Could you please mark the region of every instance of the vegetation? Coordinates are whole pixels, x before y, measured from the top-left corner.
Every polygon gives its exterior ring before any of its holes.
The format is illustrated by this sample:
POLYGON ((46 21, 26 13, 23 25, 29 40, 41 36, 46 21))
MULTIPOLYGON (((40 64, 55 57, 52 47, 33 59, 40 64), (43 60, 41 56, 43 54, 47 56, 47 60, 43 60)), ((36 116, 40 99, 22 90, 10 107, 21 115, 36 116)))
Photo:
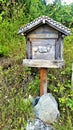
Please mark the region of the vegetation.
POLYGON ((59 106, 59 111, 60 109, 61 114, 60 118, 58 122, 55 126, 58 130, 72 130, 73 128, 73 92, 71 89, 71 75, 72 73, 71 68, 73 61, 73 3, 70 5, 63 5, 62 6, 61 1, 57 0, 52 4, 45 6, 44 1, 40 0, 10 0, 0 0, 0 31, 1 29, 0 36, 0 105, 0 112, 1 110, 0 117, 0 124, 1 130, 25 130, 26 123, 28 119, 32 119, 34 115, 33 114, 33 109, 30 102, 28 98, 29 93, 30 94, 34 97, 35 97, 40 94, 39 93, 39 68, 33 69, 25 67, 22 66, 22 61, 25 56, 25 51, 26 47, 25 40, 23 36, 18 36, 17 33, 19 29, 22 25, 25 25, 33 19, 42 15, 46 15, 62 23, 66 26, 70 28, 71 28, 72 32, 71 36, 66 37, 65 39, 64 54, 65 64, 64 68, 60 69, 49 69, 48 78, 48 92, 52 92, 58 102, 59 106))

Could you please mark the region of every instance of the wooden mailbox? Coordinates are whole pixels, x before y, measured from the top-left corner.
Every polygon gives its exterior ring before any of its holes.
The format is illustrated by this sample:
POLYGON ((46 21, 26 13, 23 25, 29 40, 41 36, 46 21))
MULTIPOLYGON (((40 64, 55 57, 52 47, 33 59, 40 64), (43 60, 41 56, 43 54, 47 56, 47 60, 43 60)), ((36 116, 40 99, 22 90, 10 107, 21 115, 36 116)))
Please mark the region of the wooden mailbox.
POLYGON ((26 55, 27 53, 26 59, 23 60, 23 64, 26 66, 31 67, 40 67, 40 96, 46 93, 47 93, 47 68, 59 68, 63 66, 64 65, 63 54, 63 50, 64 36, 70 35, 70 29, 69 29, 61 24, 46 16, 41 16, 43 17, 40 17, 36 19, 32 22, 27 24, 26 26, 21 28, 18 32, 18 34, 23 34, 25 36, 26 40, 26 55))
POLYGON ((54 68, 58 68, 63 66, 64 65, 63 56, 63 47, 64 37, 65 35, 69 35, 70 34, 70 30, 66 27, 50 18, 46 16, 41 16, 43 17, 40 17, 36 19, 32 22, 28 24, 24 27, 21 28, 18 32, 18 34, 24 34, 24 35, 26 38, 26 42, 27 50, 26 48, 27 55, 26 59, 23 60, 23 64, 26 66, 35 67, 54 68))

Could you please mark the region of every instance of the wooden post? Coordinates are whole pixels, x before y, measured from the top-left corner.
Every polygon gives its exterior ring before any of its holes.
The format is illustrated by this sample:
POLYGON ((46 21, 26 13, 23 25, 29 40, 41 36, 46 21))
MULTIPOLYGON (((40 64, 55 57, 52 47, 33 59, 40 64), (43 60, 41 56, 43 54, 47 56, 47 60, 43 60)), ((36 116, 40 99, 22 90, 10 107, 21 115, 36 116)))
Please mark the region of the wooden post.
POLYGON ((47 75, 48 69, 46 68, 40 68, 40 96, 42 96, 42 95, 47 93, 47 75))

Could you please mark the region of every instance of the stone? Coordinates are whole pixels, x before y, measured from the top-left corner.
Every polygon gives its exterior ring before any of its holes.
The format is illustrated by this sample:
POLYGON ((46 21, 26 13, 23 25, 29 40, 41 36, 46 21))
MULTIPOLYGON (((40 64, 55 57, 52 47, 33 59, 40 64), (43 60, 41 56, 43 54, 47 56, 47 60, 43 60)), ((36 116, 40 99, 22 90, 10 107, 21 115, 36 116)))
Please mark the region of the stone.
POLYGON ((29 99, 32 104, 32 106, 38 105, 37 104, 40 98, 40 96, 38 96, 35 98, 34 98, 30 95, 29 94, 29 99))
POLYGON ((60 113, 58 109, 58 105, 54 97, 51 93, 46 93, 48 94, 45 94, 42 96, 40 98, 37 104, 37 105, 34 106, 34 110, 35 116, 45 123, 47 124, 51 124, 55 122, 56 122, 60 115, 60 113))
POLYGON ((47 125, 43 123, 40 119, 36 118, 36 119, 31 120, 33 121, 28 121, 27 123, 26 130, 54 130, 52 126, 51 125, 47 125))

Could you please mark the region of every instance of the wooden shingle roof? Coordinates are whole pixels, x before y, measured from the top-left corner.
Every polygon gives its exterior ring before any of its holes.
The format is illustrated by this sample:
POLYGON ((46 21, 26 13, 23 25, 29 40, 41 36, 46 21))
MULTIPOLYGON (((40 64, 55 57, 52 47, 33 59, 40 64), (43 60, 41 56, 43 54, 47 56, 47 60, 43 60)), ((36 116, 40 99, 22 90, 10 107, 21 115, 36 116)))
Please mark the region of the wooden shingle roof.
POLYGON ((19 29, 18 34, 20 34, 24 33, 24 34, 29 32, 37 27, 41 25, 46 24, 51 27, 64 34, 65 35, 70 35, 70 29, 59 23, 60 22, 55 21, 47 16, 42 16, 29 23, 25 26, 19 29))

